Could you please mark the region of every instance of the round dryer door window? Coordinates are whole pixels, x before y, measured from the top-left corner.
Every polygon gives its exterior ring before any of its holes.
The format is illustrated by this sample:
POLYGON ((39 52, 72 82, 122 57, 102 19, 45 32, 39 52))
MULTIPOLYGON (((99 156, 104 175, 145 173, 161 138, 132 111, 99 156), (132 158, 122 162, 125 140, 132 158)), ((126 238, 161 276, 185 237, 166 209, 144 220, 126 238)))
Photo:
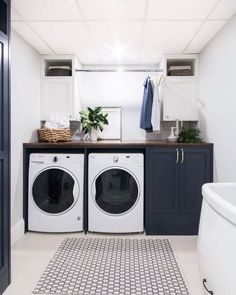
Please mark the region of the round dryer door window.
POLYGON ((74 204, 75 200, 73 195, 73 191, 75 183, 74 179, 70 174, 65 171, 61 169, 52 168, 45 170, 38 175, 34 181, 32 191, 34 201, 39 208, 43 211, 47 213, 53 214, 57 214, 62 213, 66 211, 74 204))
POLYGON ((111 214, 120 214, 124 213, 128 211, 133 207, 136 202, 138 198, 139 192, 137 183, 134 177, 130 173, 125 170, 117 168, 113 168, 105 171, 98 176, 95 182, 96 193, 95 196, 95 200, 98 206, 104 211, 111 214))

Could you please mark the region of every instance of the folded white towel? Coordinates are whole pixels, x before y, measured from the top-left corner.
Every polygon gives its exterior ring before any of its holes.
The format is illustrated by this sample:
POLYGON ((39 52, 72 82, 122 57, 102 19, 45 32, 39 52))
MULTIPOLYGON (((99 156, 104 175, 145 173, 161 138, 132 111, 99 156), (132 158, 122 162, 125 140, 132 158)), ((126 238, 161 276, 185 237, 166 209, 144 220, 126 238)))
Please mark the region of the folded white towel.
POLYGON ((46 121, 44 125, 45 128, 50 129, 57 129, 58 128, 56 123, 53 123, 49 121, 46 121))
POLYGON ((191 70, 191 68, 192 70, 191 65, 187 65, 185 66, 171 66, 169 67, 169 71, 178 70, 191 70))
POLYGON ((65 119, 61 118, 57 123, 58 128, 69 128, 70 126, 69 120, 64 118, 65 119))
POLYGON ((63 129, 68 128, 66 129, 70 128, 70 123, 68 119, 64 117, 57 114, 51 114, 46 122, 45 121, 44 127, 48 129, 55 129, 59 128, 63 129))
POLYGON ((49 66, 48 68, 49 70, 54 69, 62 69, 71 70, 71 67, 69 66, 49 66))

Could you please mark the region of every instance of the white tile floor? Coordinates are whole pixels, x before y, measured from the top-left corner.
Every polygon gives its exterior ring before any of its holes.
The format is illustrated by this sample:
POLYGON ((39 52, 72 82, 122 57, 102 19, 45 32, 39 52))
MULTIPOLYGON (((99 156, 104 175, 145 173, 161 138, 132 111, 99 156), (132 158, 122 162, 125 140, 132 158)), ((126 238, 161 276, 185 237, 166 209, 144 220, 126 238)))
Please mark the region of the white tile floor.
MULTIPOLYGON (((67 237, 102 237, 103 235, 99 235, 91 234, 85 235, 81 233, 71 234, 50 234, 28 233, 12 247, 12 283, 4 293, 4 295, 30 295, 36 284, 51 258, 64 238, 67 237)), ((164 237, 169 239, 189 289, 191 295, 202 295, 203 293, 199 276, 198 269, 196 246, 197 246, 197 236, 166 236, 164 237)), ((141 234, 136 235, 124 235, 125 238, 133 237, 134 238, 162 238, 159 236, 145 236, 141 234)), ((123 237, 122 235, 118 235, 118 237, 123 237)), ((104 235, 107 237, 112 235, 104 235)))

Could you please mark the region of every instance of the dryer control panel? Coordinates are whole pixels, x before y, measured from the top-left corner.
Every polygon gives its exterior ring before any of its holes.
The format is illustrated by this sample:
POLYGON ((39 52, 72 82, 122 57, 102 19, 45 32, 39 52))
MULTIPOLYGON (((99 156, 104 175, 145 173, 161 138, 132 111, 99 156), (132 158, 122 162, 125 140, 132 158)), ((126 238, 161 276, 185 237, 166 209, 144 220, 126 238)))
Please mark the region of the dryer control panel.
POLYGON ((93 153, 89 154, 89 161, 93 163, 96 165, 109 166, 113 165, 124 166, 128 168, 130 166, 137 166, 139 167, 144 165, 144 155, 140 153, 116 153, 118 154, 110 153, 93 153))

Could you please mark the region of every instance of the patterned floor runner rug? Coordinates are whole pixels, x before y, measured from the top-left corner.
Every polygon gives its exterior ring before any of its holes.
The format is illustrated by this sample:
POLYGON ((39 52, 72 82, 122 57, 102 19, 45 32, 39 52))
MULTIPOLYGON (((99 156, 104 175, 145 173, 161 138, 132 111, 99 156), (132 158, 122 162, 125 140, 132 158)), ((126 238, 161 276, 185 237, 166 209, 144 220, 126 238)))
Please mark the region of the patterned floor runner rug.
POLYGON ((169 242, 167 239, 141 239, 107 238, 67 238, 62 243, 47 267, 33 292, 35 294, 53 294, 110 295, 114 294, 121 295, 152 295, 156 294, 161 295, 189 295, 189 293, 169 242))

